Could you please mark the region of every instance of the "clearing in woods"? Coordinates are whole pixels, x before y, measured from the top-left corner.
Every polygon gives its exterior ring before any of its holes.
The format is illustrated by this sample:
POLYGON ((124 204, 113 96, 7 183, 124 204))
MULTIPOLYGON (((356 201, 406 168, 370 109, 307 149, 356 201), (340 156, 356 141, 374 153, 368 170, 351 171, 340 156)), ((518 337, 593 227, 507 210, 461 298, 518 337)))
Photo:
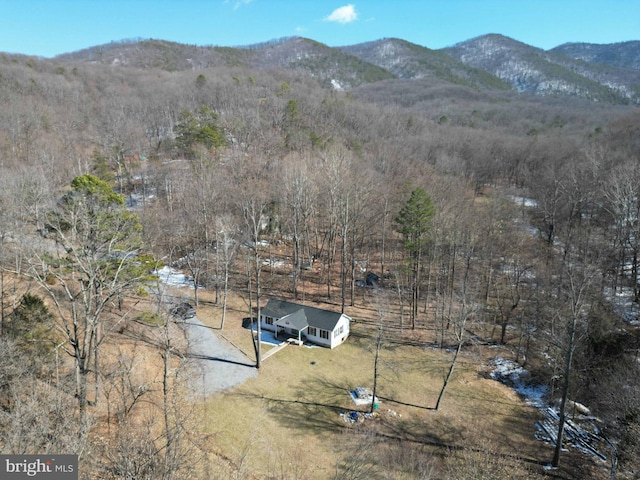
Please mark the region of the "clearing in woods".
MULTIPOLYGON (((428 474, 460 476, 471 467, 475 476, 482 470, 490 470, 494 478, 544 478, 549 473, 543 468, 552 458, 552 447, 534 438, 536 422, 540 416, 538 411, 524 402, 513 390, 490 378, 490 358, 510 352, 479 345, 465 347, 439 410, 433 408, 452 358, 453 352, 434 348, 431 331, 390 329, 386 332, 381 352, 376 396, 382 401, 374 416, 354 423, 346 422, 344 412, 369 410, 353 404, 349 391, 358 386, 372 387, 373 377, 377 311, 367 305, 375 304, 372 293, 363 293, 359 303, 365 308, 350 308, 345 312, 354 319, 350 340, 333 350, 293 346, 282 349, 263 363, 258 375, 225 390, 202 398, 206 422, 202 425, 213 440, 208 447, 212 459, 219 458, 217 475, 250 475, 268 478, 286 473, 283 478, 332 478, 339 472, 355 470, 411 478, 428 474)), ((197 318, 243 352, 247 358, 255 361, 249 330, 242 328, 242 318, 247 316, 247 301, 236 295, 231 295, 224 330, 220 330, 221 307, 214 305, 212 292, 203 292, 197 318)), ((565 453, 563 470, 571 475, 594 478, 594 472, 603 472, 575 451, 565 453)), ((339 310, 339 305, 307 302, 318 307, 339 310)), ((263 343, 263 354, 275 347, 263 343)), ((307 291, 307 299, 314 293, 307 291)))

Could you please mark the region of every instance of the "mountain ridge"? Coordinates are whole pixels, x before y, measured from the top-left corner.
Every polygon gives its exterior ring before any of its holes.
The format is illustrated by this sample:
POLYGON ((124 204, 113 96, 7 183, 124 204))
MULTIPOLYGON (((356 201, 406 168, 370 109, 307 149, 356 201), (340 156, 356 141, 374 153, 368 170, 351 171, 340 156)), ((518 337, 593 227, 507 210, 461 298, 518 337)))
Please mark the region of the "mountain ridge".
POLYGON ((492 34, 475 38, 444 49, 447 53, 468 65, 487 71, 508 82, 517 90, 542 95, 556 94, 585 97, 597 101, 606 101, 614 103, 638 102, 640 90, 640 70, 624 69, 610 65, 594 64, 569 57, 551 50, 545 51, 501 35, 492 34))
POLYGON ((628 41, 609 44, 598 44, 579 42, 565 43, 550 50, 578 60, 583 60, 592 63, 597 63, 631 69, 640 70, 640 41, 628 41))
POLYGON ((53 57, 56 62, 84 62, 143 68, 158 68, 170 71, 183 70, 199 70, 221 65, 254 68, 285 68, 309 75, 326 88, 345 89, 389 79, 433 79, 480 90, 495 91, 513 90, 519 93, 548 96, 572 96, 612 104, 640 103, 640 40, 607 45, 581 44, 566 44, 546 51, 499 34, 488 34, 460 42, 450 47, 434 50, 397 38, 385 38, 353 45, 334 47, 303 37, 289 37, 241 47, 198 46, 153 39, 113 42, 53 57))

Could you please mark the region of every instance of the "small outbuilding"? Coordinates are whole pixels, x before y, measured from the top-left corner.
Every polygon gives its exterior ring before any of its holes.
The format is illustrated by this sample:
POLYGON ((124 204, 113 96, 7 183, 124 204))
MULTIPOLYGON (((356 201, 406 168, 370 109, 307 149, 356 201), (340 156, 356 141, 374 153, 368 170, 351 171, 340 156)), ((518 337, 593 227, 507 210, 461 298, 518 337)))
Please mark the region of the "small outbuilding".
POLYGON ((260 318, 261 328, 275 333, 276 339, 279 334, 296 337, 300 343, 304 340, 329 348, 334 348, 344 342, 349 337, 351 318, 344 314, 276 299, 270 299, 266 306, 262 308, 260 318))
POLYGON ((378 275, 372 272, 368 272, 366 276, 366 280, 365 281, 367 286, 372 287, 378 287, 379 285, 380 279, 378 275))

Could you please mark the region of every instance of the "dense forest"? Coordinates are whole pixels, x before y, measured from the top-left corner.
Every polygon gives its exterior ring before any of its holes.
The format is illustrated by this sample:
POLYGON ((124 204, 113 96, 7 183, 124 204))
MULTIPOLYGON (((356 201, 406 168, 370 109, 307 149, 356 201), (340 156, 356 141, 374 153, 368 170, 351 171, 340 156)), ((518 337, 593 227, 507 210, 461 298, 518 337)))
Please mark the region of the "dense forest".
MULTIPOLYGON (((306 478, 308 473, 249 471, 242 458, 201 449, 201 442, 224 443, 225 439, 199 431, 202 420, 182 386, 175 328, 153 271, 166 264, 188 273, 198 286, 191 300, 198 309, 205 291, 212 292, 225 322, 227 296, 248 299, 242 317, 251 317, 271 297, 278 296, 350 313, 361 336, 378 340, 375 360, 400 345, 429 345, 450 364, 436 408, 447 401, 445 389, 468 351, 500 349, 549 389, 549 402, 556 402, 559 426, 572 421, 571 405, 587 405, 599 422, 606 461, 564 462, 559 442, 534 460, 560 469, 528 468, 521 478, 636 478, 640 467, 640 368, 637 360, 640 289, 640 112, 637 107, 553 96, 537 97, 504 90, 480 90, 439 80, 384 79, 343 91, 327 88, 310 76, 286 70, 227 66, 174 71, 0 55, 0 313, 0 450, 4 453, 78 453, 82 478, 306 478), (132 331, 145 338, 145 349, 117 353, 125 334, 132 331), (380 280, 375 290, 361 286, 371 272, 380 280), (140 378, 149 373, 156 380, 152 392, 140 378), (358 307, 379 313, 360 317, 358 307)), ((408 464, 423 465, 425 453, 409 458, 418 441, 406 432, 394 432, 392 445, 382 446, 389 433, 382 430, 348 431, 363 437, 376 456, 338 463, 330 478, 515 478, 498 453, 492 472, 479 477, 479 459, 464 456, 461 463, 447 463, 448 451, 427 468, 406 469, 408 464)), ((297 452, 279 452, 286 464, 297 452)))

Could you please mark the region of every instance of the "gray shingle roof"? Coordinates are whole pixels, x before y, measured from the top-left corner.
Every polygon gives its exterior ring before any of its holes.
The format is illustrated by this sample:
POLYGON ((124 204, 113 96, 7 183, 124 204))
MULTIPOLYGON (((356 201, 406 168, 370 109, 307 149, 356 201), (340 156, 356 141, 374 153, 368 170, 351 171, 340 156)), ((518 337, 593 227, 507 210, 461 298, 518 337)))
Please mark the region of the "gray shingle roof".
POLYGON ((321 309, 297 304, 281 300, 274 299, 270 299, 267 304, 261 311, 262 315, 277 318, 281 318, 293 314, 302 310, 305 316, 309 326, 315 327, 324 330, 333 331, 341 316, 341 313, 321 309))
POLYGON ((300 331, 308 327, 309 325, 306 315, 303 308, 302 308, 280 319, 281 321, 276 323, 281 326, 283 326, 282 323, 285 322, 290 326, 300 331))

